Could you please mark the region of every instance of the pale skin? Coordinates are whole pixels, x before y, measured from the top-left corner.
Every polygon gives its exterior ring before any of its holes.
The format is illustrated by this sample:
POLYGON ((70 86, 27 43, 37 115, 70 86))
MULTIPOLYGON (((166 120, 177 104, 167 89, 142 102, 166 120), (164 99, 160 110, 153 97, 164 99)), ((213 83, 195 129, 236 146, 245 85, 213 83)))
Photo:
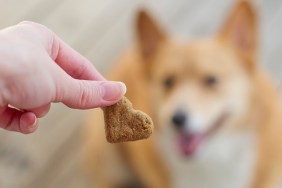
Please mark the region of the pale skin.
POLYGON ((50 108, 51 103, 60 102, 71 108, 82 109, 87 109, 108 106, 118 102, 126 92, 126 88, 124 84, 120 82, 108 81, 96 70, 92 63, 66 44, 61 39, 45 26, 31 22, 23 22, 0 31, 0 127, 12 131, 20 132, 26 134, 34 132, 39 127, 38 119, 46 115, 50 108))

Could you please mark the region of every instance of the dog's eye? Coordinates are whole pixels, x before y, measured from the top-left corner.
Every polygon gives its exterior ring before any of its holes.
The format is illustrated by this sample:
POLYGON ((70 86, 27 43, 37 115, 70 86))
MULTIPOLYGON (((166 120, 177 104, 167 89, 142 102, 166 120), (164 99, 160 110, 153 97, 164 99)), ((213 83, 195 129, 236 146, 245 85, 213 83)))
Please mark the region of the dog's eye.
POLYGON ((174 86, 175 82, 175 78, 172 76, 168 76, 170 77, 165 78, 163 82, 163 84, 164 88, 168 90, 169 89, 170 89, 174 86))
POLYGON ((214 76, 213 76, 209 75, 211 76, 206 76, 204 80, 204 84, 207 86, 212 86, 216 84, 217 84, 218 81, 216 77, 214 76))

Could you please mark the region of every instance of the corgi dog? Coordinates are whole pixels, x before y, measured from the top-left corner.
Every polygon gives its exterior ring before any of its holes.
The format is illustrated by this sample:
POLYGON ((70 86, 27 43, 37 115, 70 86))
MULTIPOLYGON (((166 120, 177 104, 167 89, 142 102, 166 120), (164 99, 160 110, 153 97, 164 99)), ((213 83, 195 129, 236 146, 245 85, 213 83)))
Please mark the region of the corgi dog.
POLYGON ((282 186, 282 117, 278 92, 271 80, 257 62, 258 46, 258 23, 256 10, 249 1, 239 1, 233 8, 229 16, 223 26, 216 35, 208 38, 192 40, 187 42, 179 41, 170 37, 166 33, 148 13, 144 11, 139 12, 136 23, 137 43, 136 47, 126 52, 112 68, 108 75, 108 79, 124 81, 128 89, 126 96, 132 101, 134 108, 142 110, 152 117, 155 125, 155 130, 150 139, 130 143, 110 144, 106 142, 104 130, 103 115, 101 110, 91 110, 87 116, 84 138, 86 162, 86 169, 93 181, 93 187, 104 188, 122 187, 175 188, 274 188, 282 186))

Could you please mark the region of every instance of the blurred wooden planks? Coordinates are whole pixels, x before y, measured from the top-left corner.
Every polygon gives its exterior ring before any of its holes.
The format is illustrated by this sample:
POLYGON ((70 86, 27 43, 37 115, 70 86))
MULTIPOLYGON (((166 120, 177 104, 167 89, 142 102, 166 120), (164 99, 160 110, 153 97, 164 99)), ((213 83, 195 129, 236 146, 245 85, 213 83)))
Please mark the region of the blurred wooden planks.
MULTIPOLYGON (((140 7, 145 7, 155 16, 169 33, 188 38, 206 36, 215 33, 220 25, 224 22, 227 13, 235 1, 231 0, 156 0, 152 1, 146 0, 138 0, 134 1, 128 0, 106 0, 102 1, 94 0, 84 0, 80 1, 72 0, 0 0, 0 28, 15 24, 23 20, 32 20, 48 26, 73 47, 92 61, 99 70, 104 71, 124 49, 133 44, 134 38, 134 22, 137 11, 140 7)), ((81 169, 82 147, 80 130, 83 126, 83 111, 71 110, 60 104, 54 104, 48 116, 42 119, 40 129, 34 135, 21 135, 0 130, 0 188, 58 188, 62 187, 77 188, 89 187, 81 169)), ((262 63, 275 75, 277 79, 282 80, 282 67, 280 62, 282 58, 282 23, 282 1, 276 0, 256 0, 256 5, 261 11, 262 63)))

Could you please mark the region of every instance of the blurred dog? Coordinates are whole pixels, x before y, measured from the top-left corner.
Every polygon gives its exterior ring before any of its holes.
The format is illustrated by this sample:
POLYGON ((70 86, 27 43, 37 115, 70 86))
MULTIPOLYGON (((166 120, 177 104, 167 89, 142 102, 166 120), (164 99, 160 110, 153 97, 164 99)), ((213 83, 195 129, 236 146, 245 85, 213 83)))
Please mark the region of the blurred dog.
POLYGON ((281 180, 282 144, 282 129, 281 112, 277 91, 266 75, 256 63, 258 37, 256 12, 248 1, 240 1, 233 9, 227 21, 217 35, 211 38, 191 41, 187 43, 181 43, 169 38, 166 34, 146 12, 141 11, 138 16, 137 25, 138 45, 135 49, 125 54, 109 74, 109 80, 123 80, 128 86, 127 97, 132 101, 135 108, 143 110, 153 118, 156 126, 155 132, 151 139, 143 141, 113 145, 106 143, 105 138, 102 112, 98 110, 91 111, 87 118, 86 138, 85 142, 88 146, 87 155, 87 168, 95 185, 100 188, 109 187, 188 188, 277 188, 281 180))

